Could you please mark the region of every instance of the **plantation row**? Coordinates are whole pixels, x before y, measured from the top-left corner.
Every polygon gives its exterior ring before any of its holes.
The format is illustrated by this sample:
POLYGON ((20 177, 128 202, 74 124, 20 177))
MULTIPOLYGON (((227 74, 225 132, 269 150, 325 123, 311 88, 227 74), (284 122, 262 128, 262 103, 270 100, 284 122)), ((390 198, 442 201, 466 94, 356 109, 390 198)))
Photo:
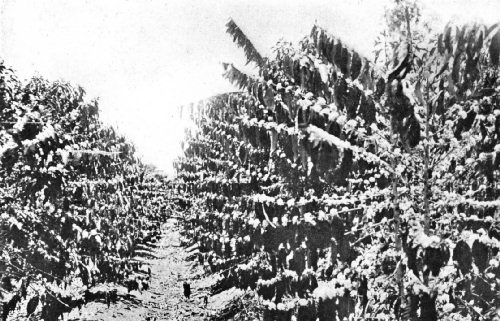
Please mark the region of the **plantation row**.
MULTIPOLYGON (((245 92, 221 95, 180 109, 191 117, 197 128, 185 131, 184 156, 177 161, 178 190, 190 196, 192 203, 184 234, 200 248, 199 262, 223 277, 212 289, 213 294, 232 287, 256 291, 262 300, 263 320, 318 320, 354 319, 367 320, 485 320, 493 318, 500 303, 499 230, 500 101, 499 63, 500 35, 498 28, 474 24, 462 26, 448 25, 443 33, 425 30, 417 19, 408 19, 412 32, 388 21, 391 32, 384 58, 374 64, 317 26, 296 46, 283 42, 278 43, 271 58, 261 56, 234 21, 228 23, 228 32, 259 71, 258 78, 245 74, 231 64, 224 64, 227 78, 245 92)), ((400 13, 407 4, 401 3, 392 10, 400 13)))
POLYGON ((60 82, 49 82, 40 78, 34 78, 25 85, 18 81, 11 69, 0 63, 0 213, 0 298, 2 302, 2 320, 18 317, 26 320, 30 315, 35 320, 57 320, 62 314, 91 301, 101 300, 109 304, 118 299, 114 284, 124 284, 131 290, 147 288, 149 280, 148 267, 142 263, 142 257, 147 254, 148 246, 160 238, 160 227, 170 206, 166 201, 171 195, 167 182, 153 176, 135 155, 134 147, 110 127, 103 125, 99 119, 97 101, 86 101, 84 89, 60 82))

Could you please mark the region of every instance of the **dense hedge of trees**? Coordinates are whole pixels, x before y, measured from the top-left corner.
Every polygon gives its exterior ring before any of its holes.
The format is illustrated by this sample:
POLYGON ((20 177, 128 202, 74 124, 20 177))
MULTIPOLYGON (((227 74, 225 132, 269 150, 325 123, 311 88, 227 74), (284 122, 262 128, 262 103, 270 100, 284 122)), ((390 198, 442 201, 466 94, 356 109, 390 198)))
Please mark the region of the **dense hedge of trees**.
POLYGON ((263 57, 233 20, 228 23, 228 32, 258 70, 258 77, 246 74, 232 64, 224 64, 225 76, 243 91, 218 96, 180 108, 196 123, 196 128, 187 130, 183 156, 177 162, 179 190, 192 198, 191 216, 186 225, 186 234, 200 246, 199 262, 222 276, 213 293, 235 286, 257 292, 263 301, 264 320, 324 320, 349 319, 372 320, 491 320, 500 305, 499 229, 500 99, 499 63, 500 33, 498 26, 448 24, 443 32, 436 32, 423 22, 418 5, 410 1, 397 1, 386 16, 387 29, 375 46, 376 60, 372 62, 318 26, 296 46, 283 42, 277 43, 272 57, 263 57))
POLYGON ((86 101, 84 89, 62 82, 50 82, 40 78, 35 78, 23 85, 11 70, 2 63, 0 69, 0 275, 1 282, 0 291, 2 321, 16 315, 24 319, 57 320, 62 314, 93 300, 116 301, 116 289, 111 284, 123 284, 133 291, 148 286, 148 267, 141 262, 147 246, 159 238, 161 222, 168 207, 165 201, 168 197, 167 182, 151 175, 137 157, 133 145, 99 120, 97 101, 86 101), (94 289, 103 284, 109 285, 103 291, 94 289))

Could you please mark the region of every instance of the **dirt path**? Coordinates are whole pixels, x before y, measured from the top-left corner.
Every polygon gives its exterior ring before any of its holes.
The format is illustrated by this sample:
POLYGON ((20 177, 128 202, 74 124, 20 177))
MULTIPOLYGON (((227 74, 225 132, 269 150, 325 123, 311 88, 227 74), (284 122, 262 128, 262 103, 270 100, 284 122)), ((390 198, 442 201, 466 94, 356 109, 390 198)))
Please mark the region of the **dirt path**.
POLYGON ((106 304, 97 302, 87 304, 81 311, 73 311, 69 316, 69 320, 155 320, 205 320, 207 316, 217 313, 234 294, 230 291, 209 298, 207 308, 203 299, 210 286, 215 281, 214 277, 203 277, 203 272, 201 267, 186 259, 189 255, 189 251, 182 247, 180 243, 181 236, 173 218, 164 225, 163 236, 153 253, 156 258, 145 260, 151 265, 151 279, 150 288, 144 292, 132 291, 127 298, 127 288, 122 287, 118 289, 120 301, 108 308, 106 304), (184 280, 191 284, 192 295, 190 301, 183 296, 183 284, 184 280))

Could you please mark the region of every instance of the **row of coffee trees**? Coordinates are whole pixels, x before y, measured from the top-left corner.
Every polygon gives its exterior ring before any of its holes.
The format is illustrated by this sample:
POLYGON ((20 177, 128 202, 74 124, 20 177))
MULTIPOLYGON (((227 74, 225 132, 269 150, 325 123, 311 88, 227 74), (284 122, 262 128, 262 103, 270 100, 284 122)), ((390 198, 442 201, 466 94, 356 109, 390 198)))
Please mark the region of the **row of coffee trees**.
POLYGON ((65 313, 90 301, 100 300, 108 303, 117 300, 116 284, 124 284, 131 290, 139 290, 148 284, 148 268, 142 261, 144 250, 159 237, 161 222, 168 207, 168 182, 150 174, 136 156, 133 145, 99 120, 97 101, 86 101, 84 89, 62 82, 50 82, 40 78, 35 78, 23 85, 3 62, 0 66, 0 221, 0 295, 2 320, 14 319, 57 320, 65 313))
POLYGON ((234 287, 258 293, 264 320, 396 320, 492 320, 500 304, 499 230, 500 98, 499 64, 500 36, 498 25, 488 26, 479 23, 462 25, 448 24, 442 32, 430 29, 421 17, 418 5, 410 1, 398 1, 386 14, 386 30, 375 46, 375 62, 369 60, 317 25, 298 45, 282 42, 277 44, 271 57, 262 56, 234 21, 228 21, 227 31, 259 72, 256 76, 246 74, 232 64, 224 64, 225 76, 242 91, 221 95, 182 108, 197 126, 186 131, 185 154, 176 164, 180 181, 179 190, 192 197, 192 209, 185 231, 200 248, 199 263, 222 276, 212 292, 234 287))

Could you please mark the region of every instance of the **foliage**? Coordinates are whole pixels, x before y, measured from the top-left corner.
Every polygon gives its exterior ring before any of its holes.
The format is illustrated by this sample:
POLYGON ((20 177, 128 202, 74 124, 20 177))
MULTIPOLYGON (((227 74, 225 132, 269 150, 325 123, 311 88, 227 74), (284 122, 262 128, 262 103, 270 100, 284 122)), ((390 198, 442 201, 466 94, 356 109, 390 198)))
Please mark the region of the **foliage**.
POLYGON ((102 299, 109 302, 117 298, 111 283, 121 283, 135 290, 148 282, 147 266, 141 262, 142 250, 160 236, 161 213, 166 210, 163 195, 155 195, 154 190, 167 187, 159 180, 143 176, 145 168, 135 155, 134 147, 110 127, 105 126, 99 121, 97 101, 86 101, 84 89, 62 82, 50 82, 41 78, 34 78, 24 85, 17 80, 12 70, 0 63, 0 182, 1 186, 0 203, 0 256, 0 297, 2 301, 2 321, 13 315, 37 315, 37 319, 56 320, 64 313, 87 302, 101 298, 93 289, 100 284, 110 284, 102 299))
POLYGON ((213 289, 215 293, 234 286, 256 292, 263 300, 263 320, 290 320, 293 314, 299 320, 329 320, 346 318, 368 320, 418 319, 479 320, 491 319, 500 303, 498 290, 500 237, 497 232, 499 199, 498 181, 500 158, 500 84, 498 80, 498 27, 473 24, 462 26, 447 25, 443 33, 429 32, 428 25, 421 23, 418 6, 408 1, 397 1, 394 8, 399 23, 390 22, 385 37, 400 40, 397 46, 386 46, 383 62, 371 62, 316 25, 296 48, 283 42, 275 46, 275 58, 265 58, 257 79, 250 81, 246 74, 227 72, 228 79, 248 92, 221 95, 199 103, 189 113, 199 129, 186 131, 185 156, 177 161, 179 188, 192 198, 193 206, 185 231, 200 248, 199 262, 223 276, 213 289))
POLYGON ((254 62, 257 66, 261 67, 265 64, 265 60, 256 49, 253 44, 246 36, 237 24, 231 19, 226 24, 227 29, 227 33, 233 37, 233 41, 240 47, 243 49, 247 58, 247 63, 254 62))

